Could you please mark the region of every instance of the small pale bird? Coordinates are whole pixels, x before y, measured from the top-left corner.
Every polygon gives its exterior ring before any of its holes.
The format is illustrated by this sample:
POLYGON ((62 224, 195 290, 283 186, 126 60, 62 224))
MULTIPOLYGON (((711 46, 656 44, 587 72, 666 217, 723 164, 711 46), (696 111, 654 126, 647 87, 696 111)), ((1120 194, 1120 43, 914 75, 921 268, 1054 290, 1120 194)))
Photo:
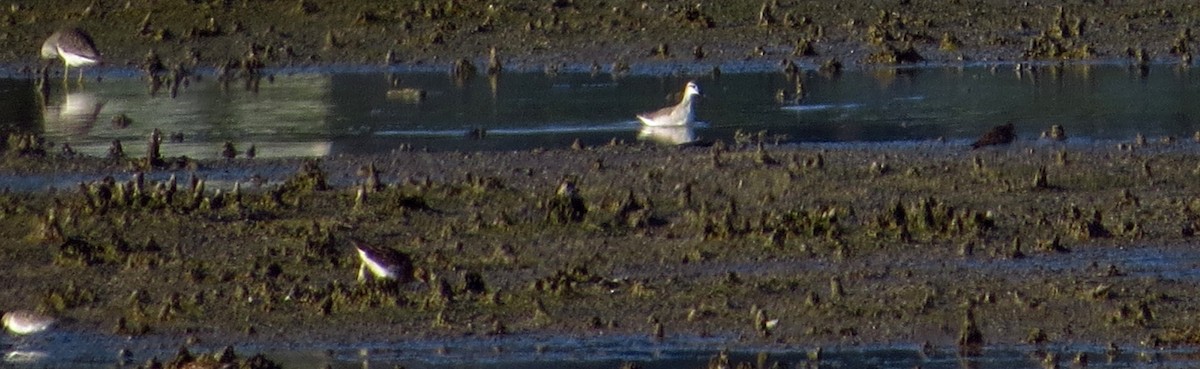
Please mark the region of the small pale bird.
POLYGON ((637 118, 646 126, 686 126, 695 123, 695 116, 693 107, 694 103, 694 97, 701 95, 698 85, 694 82, 689 81, 685 86, 681 100, 677 105, 666 107, 653 111, 637 114, 637 118))
POLYGON ((55 32, 44 41, 41 48, 41 57, 45 59, 62 59, 64 64, 64 80, 68 77, 69 67, 77 67, 79 71, 79 80, 82 81, 83 75, 82 67, 102 63, 101 55, 90 35, 80 28, 64 28, 55 32))
POLYGON ((4 313, 1 319, 4 327, 14 334, 23 335, 41 332, 46 330, 56 323, 56 319, 52 317, 32 311, 26 310, 17 310, 4 313))
POLYGON ((374 246, 357 239, 352 239, 351 241, 358 253, 361 263, 358 273, 358 281, 365 281, 368 269, 375 279, 389 279, 404 283, 412 281, 414 269, 411 259, 408 255, 390 248, 374 246))

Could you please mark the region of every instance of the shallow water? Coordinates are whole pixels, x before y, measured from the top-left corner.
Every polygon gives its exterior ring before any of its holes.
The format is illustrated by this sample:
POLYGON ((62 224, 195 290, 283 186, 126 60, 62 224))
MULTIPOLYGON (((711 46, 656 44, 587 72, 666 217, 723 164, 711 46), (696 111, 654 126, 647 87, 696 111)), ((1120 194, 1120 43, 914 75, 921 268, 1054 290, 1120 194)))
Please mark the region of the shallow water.
MULTIPOLYGON (((128 152, 137 156, 147 133, 154 128, 184 135, 183 143, 167 143, 165 154, 215 158, 226 140, 243 149, 254 143, 262 157, 288 157, 383 152, 405 145, 433 150, 502 150, 568 146, 576 137, 590 144, 655 136, 667 141, 732 138, 736 131, 786 134, 785 142, 866 145, 919 142, 941 138, 962 144, 994 124, 1013 121, 1023 139, 1031 140, 1050 124, 1063 124, 1074 142, 1090 143, 1132 139, 1133 135, 1188 137, 1199 128, 1194 73, 1159 65, 1144 77, 1116 64, 1014 72, 1012 66, 848 72, 837 78, 808 74, 805 81, 809 95, 797 103, 775 101, 775 89, 791 87, 779 73, 749 73, 697 78, 706 94, 697 114, 705 123, 691 130, 642 133, 631 114, 669 103, 666 97, 689 77, 632 75, 614 81, 609 76, 520 74, 506 75, 493 90, 487 78, 477 78, 460 88, 443 73, 398 73, 400 86, 424 89, 429 95, 420 103, 386 98, 390 78, 383 73, 281 74, 250 92, 235 84, 226 90, 210 78, 194 82, 176 97, 148 95, 143 80, 118 76, 67 89, 55 84, 46 100, 40 100, 31 81, 0 78, 0 130, 32 131, 91 155, 103 155, 112 139, 124 140, 128 152), (113 126, 110 118, 121 113, 132 119, 128 127, 113 126), (479 140, 464 136, 478 127, 487 131, 479 140)), ((646 368, 699 368, 724 347, 733 349, 733 361, 753 361, 759 349, 767 349, 770 362, 806 363, 808 347, 739 348, 736 338, 671 338, 661 343, 642 337, 597 337, 581 339, 513 335, 503 338, 479 337, 440 341, 294 344, 240 347, 242 353, 266 352, 289 368, 389 368, 399 364, 409 368, 546 368, 550 367, 613 368, 632 361, 646 368)), ((992 347, 981 357, 960 358, 949 345, 928 356, 912 343, 871 347, 827 347, 821 367, 1043 368, 1037 350, 1057 353, 1063 366, 1081 350, 1092 357, 1088 367, 1194 367, 1199 364, 1194 350, 1167 351, 1130 347, 1108 362, 1103 348, 1091 346, 992 347)), ((7 355, 0 367, 35 368, 107 368, 116 366, 118 349, 130 348, 134 364, 171 355, 179 345, 178 338, 126 338, 69 330, 39 337, 0 336, 0 351, 7 355)), ((1132 248, 1076 250, 1068 257, 1033 257, 1020 260, 953 260, 959 268, 1076 270, 1115 265, 1129 278, 1200 279, 1194 251, 1132 248)), ((6 187, 42 188, 48 183, 76 183, 92 177, 72 174, 60 177, 3 178, 6 187)), ((764 268, 819 268, 820 264, 756 263, 739 272, 749 274, 764 268)), ((712 271, 680 270, 678 276, 712 271)))
POLYGON ((252 91, 239 81, 224 86, 211 76, 192 81, 173 98, 165 89, 152 96, 145 81, 130 71, 106 71, 103 80, 65 86, 53 78, 48 95, 42 99, 30 79, 0 78, 0 131, 37 131, 56 143, 68 143, 78 152, 103 156, 114 138, 123 141, 127 154, 141 155, 145 138, 154 127, 168 134, 180 134, 184 141, 165 144, 164 154, 206 158, 219 157, 223 143, 232 142, 239 151, 254 145, 260 157, 286 157, 387 152, 402 147, 435 150, 511 150, 569 146, 577 139, 586 144, 649 139, 671 143, 699 140, 732 140, 737 132, 754 133, 765 131, 781 142, 808 143, 844 142, 867 143, 942 140, 965 143, 995 125, 1014 122, 1020 139, 1034 140, 1053 124, 1063 125, 1072 142, 1131 140, 1138 134, 1187 138, 1200 128, 1200 86, 1197 73, 1171 65, 1152 66, 1145 75, 1120 64, 1014 66, 1010 65, 853 70, 836 77, 804 72, 804 99, 778 101, 777 91, 794 92, 796 87, 780 72, 726 73, 722 75, 630 75, 615 79, 607 74, 570 73, 551 76, 539 73, 509 73, 495 81, 479 76, 459 85, 445 73, 422 71, 387 73, 377 70, 331 73, 315 70, 277 71, 252 91), (633 114, 674 103, 668 97, 690 79, 697 80, 705 96, 699 102, 697 118, 705 123, 689 129, 642 130, 633 114), (387 95, 392 85, 426 92, 421 102, 387 95), (123 114, 132 120, 128 126, 113 124, 113 117, 123 114))
MULTIPOLYGON (((1149 349, 1137 347, 1121 347, 1118 352, 1109 352, 1103 347, 1084 345, 1059 345, 988 347, 979 356, 961 356, 953 346, 931 346, 926 349, 916 345, 822 347, 818 361, 811 358, 816 347, 781 347, 751 348, 727 344, 728 339, 708 338, 669 338, 663 341, 655 341, 645 337, 598 337, 575 339, 516 335, 500 338, 483 337, 410 342, 367 343, 332 346, 243 346, 235 349, 241 357, 260 353, 288 368, 385 368, 402 367, 418 369, 457 368, 522 369, 558 368, 567 365, 572 368, 616 369, 625 363, 635 363, 646 369, 667 368, 705 368, 710 359, 725 350, 733 367, 742 362, 754 364, 762 358, 767 367, 779 362, 780 368, 806 367, 839 368, 1043 368, 1048 354, 1061 366, 1079 367, 1071 362, 1080 355, 1087 356, 1087 368, 1152 368, 1194 367, 1200 364, 1200 354, 1193 349, 1149 349)), ((0 343, 5 355, 0 368, 99 368, 132 367, 156 358, 161 362, 167 361, 179 348, 164 340, 114 340, 78 333, 57 333, 49 337, 9 339, 0 343), (117 356, 122 348, 131 354, 123 359, 117 356)), ((192 354, 207 354, 218 351, 218 347, 191 346, 192 354)))

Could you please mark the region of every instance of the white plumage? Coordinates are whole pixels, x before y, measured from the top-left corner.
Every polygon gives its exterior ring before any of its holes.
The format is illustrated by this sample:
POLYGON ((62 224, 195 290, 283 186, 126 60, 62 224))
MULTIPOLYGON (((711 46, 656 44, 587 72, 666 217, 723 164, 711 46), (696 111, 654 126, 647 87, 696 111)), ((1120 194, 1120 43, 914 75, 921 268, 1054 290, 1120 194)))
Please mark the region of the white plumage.
POLYGON ((35 333, 47 330, 56 322, 56 319, 46 315, 31 311, 25 310, 17 310, 4 313, 2 319, 3 325, 14 334, 23 335, 35 333))
POLYGON ((411 259, 408 255, 389 248, 379 247, 371 245, 359 240, 351 240, 361 261, 358 273, 358 280, 363 282, 366 278, 366 272, 369 271, 374 278, 396 280, 400 282, 407 282, 413 280, 413 267, 411 259))
POLYGON ((694 82, 689 82, 684 86, 683 95, 680 102, 676 105, 666 107, 653 111, 637 114, 637 118, 645 125, 658 127, 669 126, 685 126, 693 124, 695 120, 693 105, 694 105, 694 97, 701 95, 698 85, 694 82))

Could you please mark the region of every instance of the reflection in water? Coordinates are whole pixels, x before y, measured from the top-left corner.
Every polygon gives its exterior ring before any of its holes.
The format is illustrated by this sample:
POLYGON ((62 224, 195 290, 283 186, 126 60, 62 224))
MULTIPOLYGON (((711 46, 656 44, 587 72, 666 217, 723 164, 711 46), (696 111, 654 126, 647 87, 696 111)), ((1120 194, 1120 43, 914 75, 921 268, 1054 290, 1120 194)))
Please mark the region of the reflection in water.
POLYGON ((43 114, 43 120, 45 124, 45 132, 49 135, 80 136, 88 134, 92 129, 105 105, 105 101, 97 97, 95 93, 85 91, 67 92, 60 101, 47 101, 43 114))
MULTIPOLYGON (((783 110, 787 110, 800 112, 839 109, 852 109, 860 107, 862 104, 848 103, 846 104, 803 104, 784 106, 780 108, 783 110)), ((909 98, 917 101, 920 97, 909 98)))
MULTIPOLYGON (((278 74, 253 91, 221 88, 217 78, 200 80, 183 87, 177 98, 146 95, 144 83, 136 79, 111 78, 86 87, 92 96, 61 93, 48 99, 44 118, 46 138, 52 142, 68 142, 83 154, 103 156, 112 139, 119 139, 135 150, 154 127, 166 135, 183 134, 185 142, 165 145, 164 155, 217 158, 225 141, 243 150, 255 144, 261 156, 311 156, 389 152, 401 146, 435 150, 510 150, 567 147, 577 140, 587 145, 665 135, 646 133, 628 117, 645 108, 645 102, 676 91, 680 84, 693 79, 706 86, 707 98, 697 109, 697 116, 717 124, 697 127, 692 135, 727 141, 739 131, 789 137, 794 142, 847 142, 944 141, 963 146, 993 126, 1013 121, 1019 141, 1031 141, 1053 125, 1060 125, 1071 135, 1066 144, 1111 140, 1130 140, 1139 133, 1152 138, 1164 136, 1188 137, 1200 128, 1200 105, 1190 103, 1200 98, 1200 75, 1170 66, 1150 66, 1147 74, 1123 65, 1041 65, 1028 63, 970 67, 877 69, 845 72, 835 77, 809 72, 802 74, 805 97, 796 104, 783 105, 775 99, 777 90, 794 88, 795 82, 776 72, 744 73, 714 77, 631 75, 614 80, 609 75, 509 73, 502 77, 465 79, 460 87, 441 72, 309 74, 278 74), (93 123, 123 113, 132 121, 126 130, 93 123), (419 101, 388 99, 389 90, 401 88, 422 93, 419 101), (466 131, 488 132, 483 139, 467 138, 466 131)), ((23 127, 36 108, 24 107, 12 90, 31 97, 27 81, 0 79, 0 127, 23 127)), ((40 125, 28 131, 42 133, 40 125)), ((662 138, 669 143, 681 138, 662 138)))
POLYGON ((145 86, 136 79, 112 79, 92 85, 83 91, 70 91, 63 87, 51 86, 41 95, 43 132, 50 142, 69 143, 76 152, 92 156, 105 156, 112 140, 121 140, 129 155, 140 156, 144 141, 154 129, 159 129, 166 135, 184 139, 163 144, 163 155, 202 158, 220 158, 224 142, 232 143, 241 153, 254 144, 258 157, 316 157, 329 155, 333 149, 328 127, 330 119, 330 76, 309 75, 291 77, 279 82, 259 86, 258 91, 228 90, 220 83, 191 83, 174 98, 146 93, 145 86), (109 118, 115 118, 112 125, 95 123, 109 118))
MULTIPOLYGON (((8 340, 4 340, 5 335, 0 334, 0 351, 4 351, 3 362, 12 365, 33 365, 50 358, 49 348, 53 347, 56 343, 54 339, 57 334, 39 334, 31 335, 13 336, 8 340)), ((8 367, 1 364, 0 367, 8 367)))
MULTIPOLYGON (((980 356, 961 356, 954 344, 917 344, 853 345, 834 347, 822 351, 819 362, 811 360, 811 347, 770 345, 756 347, 727 336, 692 337, 682 336, 660 341, 646 337, 610 336, 586 338, 537 335, 513 335, 502 338, 478 337, 379 342, 306 343, 284 342, 233 347, 239 353, 261 353, 284 368, 381 368, 404 367, 418 369, 462 368, 493 369, 542 369, 551 368, 612 369, 632 363, 645 369, 702 368, 716 355, 726 351, 730 367, 758 362, 756 367, 905 368, 915 367, 945 369, 975 368, 986 369, 1044 369, 1046 353, 1052 353, 1064 359, 1078 354, 1095 358, 1090 365, 1102 368, 1197 367, 1197 350, 1191 347, 1141 349, 1134 346, 1116 353, 1101 345, 1077 344, 1048 344, 986 347, 980 356)), ((33 347, 7 347, 0 339, 0 351, 6 353, 0 368, 60 368, 93 369, 122 367, 156 358, 171 357, 178 348, 176 338, 151 336, 126 337, 95 333, 66 332, 33 347)), ((201 345, 187 347, 193 352, 218 349, 201 345)))
POLYGON ((666 144, 677 145, 696 141, 695 127, 690 126, 675 126, 667 127, 643 126, 638 133, 638 138, 644 140, 648 140, 666 144))
POLYGON ((31 364, 42 360, 48 357, 47 352, 24 350, 14 350, 6 353, 3 361, 14 364, 31 364))

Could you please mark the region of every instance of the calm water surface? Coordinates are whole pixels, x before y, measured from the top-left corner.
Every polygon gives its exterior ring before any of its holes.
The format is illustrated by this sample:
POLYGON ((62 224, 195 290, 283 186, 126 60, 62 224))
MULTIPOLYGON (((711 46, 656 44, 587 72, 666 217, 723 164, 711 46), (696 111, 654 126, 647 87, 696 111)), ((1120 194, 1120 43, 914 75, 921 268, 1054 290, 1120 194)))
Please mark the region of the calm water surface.
POLYGON ((442 72, 277 73, 252 92, 236 82, 226 88, 211 77, 192 82, 173 98, 166 92, 150 95, 146 82, 131 72, 109 71, 103 81, 67 86, 54 82, 46 98, 41 98, 30 79, 0 78, 0 131, 38 132, 54 143, 69 143, 76 151, 103 156, 112 140, 120 139, 130 155, 141 155, 145 138, 155 127, 167 134, 181 134, 184 140, 164 146, 165 154, 215 158, 226 141, 242 150, 254 144, 261 157, 317 156, 387 152, 404 146, 433 150, 507 150, 565 147, 577 139, 586 144, 649 139, 673 143, 694 140, 732 140, 737 132, 755 133, 765 131, 782 142, 805 143, 849 142, 854 143, 912 142, 941 139, 964 144, 996 124, 1015 123, 1020 139, 1034 140, 1053 123, 1063 125, 1073 142, 1127 141, 1138 135, 1189 138, 1200 128, 1200 73, 1170 65, 1154 66, 1144 75, 1119 64, 1060 66, 1044 65, 1022 70, 1011 65, 846 71, 836 78, 806 71, 803 78, 806 96, 798 101, 777 99, 778 91, 794 92, 794 84, 779 72, 736 73, 669 76, 631 75, 616 79, 607 74, 508 74, 494 81, 482 76, 458 85, 442 72), (698 81, 705 95, 698 107, 698 127, 644 131, 633 114, 674 103, 667 98, 691 78, 698 81), (394 87, 425 91, 421 102, 388 96, 394 87), (119 114, 132 119, 128 127, 112 123, 119 114), (468 137, 472 131, 483 133, 481 137, 468 137))
MULTIPOLYGON (((798 101, 776 99, 778 90, 794 91, 794 84, 777 72, 666 76, 633 75, 615 79, 605 74, 508 74, 494 82, 482 76, 458 85, 445 74, 427 72, 279 73, 250 91, 237 82, 226 88, 210 77, 192 82, 175 96, 149 93, 145 82, 129 72, 113 72, 82 87, 54 83, 44 97, 29 79, 0 77, 0 132, 34 132, 57 144, 69 143, 76 151, 102 157, 113 140, 122 140, 129 155, 142 155, 144 138, 155 128, 184 138, 164 145, 164 154, 217 158, 225 141, 243 150, 254 144, 260 157, 305 157, 386 152, 403 147, 433 150, 512 150, 565 147, 577 139, 587 144, 644 140, 674 143, 695 140, 730 140, 739 132, 767 132, 786 143, 884 143, 944 140, 963 145, 993 125, 1014 122, 1021 140, 1037 140, 1039 133, 1055 123, 1064 126, 1073 143, 1090 144, 1132 140, 1136 134, 1190 138, 1200 127, 1200 72, 1158 65, 1143 75, 1120 65, 1042 66, 1026 71, 1007 65, 995 66, 848 71, 837 77, 806 73, 803 79, 807 95, 798 101), (705 94, 696 113, 703 124, 685 129, 643 130, 633 114, 673 103, 667 98, 691 79, 697 80, 705 94), (388 90, 397 87, 425 91, 423 101, 390 97, 388 90), (113 124, 114 116, 128 116, 129 125, 113 124)), ((641 337, 603 337, 584 339, 515 336, 499 340, 483 337, 444 341, 243 347, 241 353, 265 352, 290 368, 389 368, 399 365, 410 368, 618 368, 622 362, 637 362, 645 368, 700 368, 731 340, 715 338, 680 338, 658 343, 641 337)), ((959 358, 950 346, 928 355, 913 345, 828 348, 821 366, 847 368, 1042 368, 1037 351, 1056 352, 1065 366, 1077 352, 1088 352, 1092 368, 1200 367, 1195 350, 1167 351, 1131 347, 1109 360, 1100 346, 992 347, 981 357, 959 358)), ((171 355, 180 344, 170 338, 128 339, 97 333, 66 330, 36 337, 0 336, 1 368, 116 368, 116 350, 131 348, 133 365, 171 355)), ((1105 259, 1141 276, 1200 280, 1200 275, 1186 262, 1200 255, 1167 256, 1133 251, 1067 260, 1105 259)), ((807 348, 771 348, 768 362, 807 363, 807 348)), ((734 348, 733 361, 752 361, 759 351, 734 348)), ((1038 268, 1081 268, 1073 264, 1053 264, 1038 268)), ((988 264, 967 267, 1012 267, 988 264)))
MULTIPOLYGON (((260 352, 287 368, 328 368, 351 369, 389 368, 438 369, 461 368, 497 369, 547 369, 551 368, 616 369, 629 362, 647 369, 705 369, 708 361, 722 351, 717 339, 670 339, 660 342, 643 337, 613 337, 573 340, 558 338, 516 336, 502 339, 485 338, 399 343, 379 343, 330 347, 298 347, 286 348, 240 347, 237 352, 243 357, 260 352)), ((1045 358, 1051 354, 1060 367, 1080 367, 1072 360, 1081 354, 1087 357, 1088 368, 1186 368, 1200 366, 1200 353, 1190 349, 1172 349, 1164 350, 1126 347, 1115 353, 1108 352, 1102 347, 1082 345, 1061 345, 994 347, 985 349, 981 356, 959 356, 953 346, 935 347, 927 351, 916 345, 824 347, 819 360, 810 359, 811 348, 793 347, 756 350, 743 348, 726 349, 732 367, 744 362, 753 365, 762 357, 767 368, 778 362, 780 368, 902 368, 1045 369, 1045 358)), ((90 342, 96 338, 81 334, 59 333, 54 336, 0 343, 6 349, 0 368, 73 368, 80 369, 134 367, 154 358, 165 362, 179 349, 161 341, 157 343, 108 341, 101 345, 90 342), (133 354, 121 361, 116 354, 122 348, 133 354)), ((192 346, 192 354, 208 354, 220 349, 192 346)))

